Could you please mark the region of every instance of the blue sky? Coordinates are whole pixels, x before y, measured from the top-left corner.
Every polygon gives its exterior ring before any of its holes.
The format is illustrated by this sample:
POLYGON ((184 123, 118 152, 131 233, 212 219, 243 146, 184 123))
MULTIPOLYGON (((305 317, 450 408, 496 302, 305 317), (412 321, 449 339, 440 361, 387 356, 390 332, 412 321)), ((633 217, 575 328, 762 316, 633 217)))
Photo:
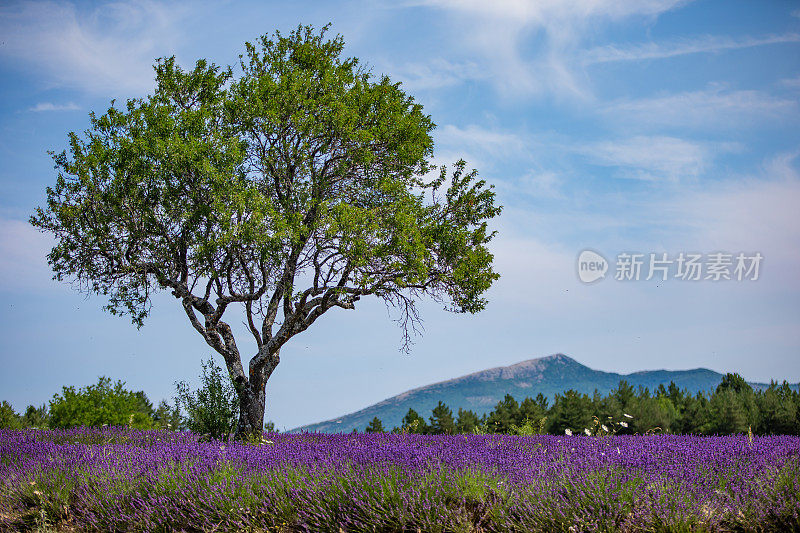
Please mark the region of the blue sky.
POLYGON ((479 315, 452 315, 429 301, 421 306, 425 329, 409 355, 400 353, 401 333, 381 302, 364 301, 357 311, 334 310, 282 349, 282 361, 268 385, 267 418, 286 428, 339 416, 413 387, 494 366, 562 352, 593 368, 621 372, 702 367, 737 372, 752 380, 800 379, 800 105, 800 5, 790 2, 614 0, 460 2, 443 0, 403 2, 133 2, 6 2, 0 9, 0 359, 0 396, 19 409, 46 401, 64 385, 85 386, 104 374, 146 391, 154 401, 173 396, 175 380, 197 381, 201 359, 212 355, 168 293, 155 298, 152 316, 139 332, 128 321, 102 313, 103 299, 82 295, 65 283, 53 282, 44 257, 52 243, 26 223, 56 175, 46 151, 65 149, 67 132, 85 130, 90 110, 103 112, 111 101, 146 95, 153 89, 152 65, 156 57, 175 55, 184 67, 201 58, 233 65, 249 39, 302 24, 331 25, 347 42, 347 53, 397 81, 424 106, 435 122, 436 163, 451 163, 462 157, 496 188, 504 212, 495 225, 500 234, 491 246, 501 278, 489 292, 490 306, 479 315), (676 256, 681 252, 762 254, 757 281, 614 280, 614 261, 622 252, 676 256), (605 279, 586 285, 577 278, 577 255, 588 247, 612 263, 605 279))

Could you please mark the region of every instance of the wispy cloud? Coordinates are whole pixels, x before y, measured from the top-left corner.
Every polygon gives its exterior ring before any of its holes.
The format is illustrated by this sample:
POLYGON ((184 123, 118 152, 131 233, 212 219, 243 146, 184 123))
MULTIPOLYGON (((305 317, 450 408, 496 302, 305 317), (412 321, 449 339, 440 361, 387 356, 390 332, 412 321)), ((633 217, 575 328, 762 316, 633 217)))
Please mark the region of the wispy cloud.
POLYGON ((455 85, 467 80, 476 80, 488 78, 488 73, 476 63, 471 61, 459 62, 454 62, 441 58, 436 58, 426 62, 407 63, 401 66, 394 67, 388 66, 387 70, 394 73, 393 77, 402 82, 407 89, 413 90, 425 90, 438 89, 455 85))
POLYGON ((791 78, 781 80, 780 84, 787 87, 794 89, 800 88, 800 74, 798 76, 791 78))
POLYGON ((79 110, 80 108, 76 103, 71 102, 64 104, 57 104, 49 102, 40 102, 34 106, 29 109, 29 111, 38 112, 63 111, 70 111, 79 110))
POLYGON ((457 148, 462 147, 469 150, 487 153, 494 156, 511 153, 523 153, 526 149, 526 142, 520 135, 510 132, 487 129, 473 124, 462 128, 454 125, 449 124, 442 127, 440 131, 436 133, 437 142, 446 148, 457 148))
POLYGON ((553 171, 545 171, 527 174, 520 179, 519 189, 525 193, 535 197, 544 198, 562 198, 563 196, 561 189, 565 178, 553 171))
POLYGON ((705 90, 660 95, 648 98, 618 100, 605 106, 600 112, 615 121, 631 124, 647 124, 653 126, 675 126, 712 128, 738 126, 771 120, 787 120, 796 115, 798 110, 798 103, 794 100, 777 97, 761 91, 749 90, 727 90, 717 85, 705 90))
POLYGON ((703 144, 666 136, 639 136, 627 139, 590 143, 576 150, 586 155, 595 163, 620 169, 617 177, 631 178, 651 181, 664 180, 679 181, 696 178, 704 172, 713 156, 711 150, 703 144))
POLYGON ((75 88, 96 94, 109 95, 141 95, 152 88, 153 78, 152 65, 156 57, 173 55, 181 33, 179 23, 188 10, 181 4, 164 4, 147 1, 129 0, 85 8, 66 2, 24 2, 0 8, 0 31, 6 44, 0 48, 0 53, 18 64, 20 68, 29 68, 41 74, 41 83, 46 86, 75 88))
POLYGON ((483 70, 490 74, 493 83, 501 94, 513 97, 547 94, 559 98, 574 98, 585 99, 590 97, 580 73, 579 49, 589 29, 605 24, 618 22, 631 17, 653 17, 686 3, 680 0, 645 0, 637 2, 620 2, 612 0, 542 1, 526 0, 500 0, 492 2, 477 0, 423 0, 410 5, 425 5, 443 10, 456 20, 457 34, 453 34, 454 48, 461 50, 467 49, 477 53, 483 70), (535 47, 529 44, 531 39, 535 39, 535 47))
POLYGON ((800 42, 800 34, 794 33, 779 35, 772 35, 761 38, 746 37, 739 39, 721 36, 704 36, 692 39, 686 39, 661 43, 653 42, 635 45, 609 45, 590 49, 584 55, 584 64, 624 61, 632 61, 667 58, 692 54, 720 52, 727 50, 740 49, 773 44, 800 42))
POLYGON ((724 250, 753 252, 758 250, 764 255, 765 268, 773 269, 773 276, 799 290, 796 273, 800 266, 800 250, 796 247, 800 239, 800 217, 797 213, 797 206, 800 202, 800 175, 794 165, 799 152, 777 154, 765 161, 762 171, 757 175, 711 187, 694 190, 680 198, 675 198, 665 203, 675 222, 685 224, 685 234, 693 240, 687 245, 700 245, 724 250))

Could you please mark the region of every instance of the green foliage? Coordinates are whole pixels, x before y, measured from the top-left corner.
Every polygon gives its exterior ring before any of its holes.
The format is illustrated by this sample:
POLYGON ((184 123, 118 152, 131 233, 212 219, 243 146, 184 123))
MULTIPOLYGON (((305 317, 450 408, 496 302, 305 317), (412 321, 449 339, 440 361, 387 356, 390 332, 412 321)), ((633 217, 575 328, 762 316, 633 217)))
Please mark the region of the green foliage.
POLYGON ((0 404, 0 429, 22 429, 23 424, 18 414, 14 410, 11 404, 4 400, 0 404))
POLYGON ((413 409, 409 409, 409 410, 402 420, 400 430, 407 433, 420 434, 424 434, 428 433, 428 427, 424 419, 413 409))
POLYGON ((179 405, 172 406, 165 400, 161 400, 153 415, 154 423, 154 427, 158 429, 176 431, 186 429, 186 425, 181 413, 179 405))
POLYGON ((636 393, 632 386, 625 380, 621 380, 615 390, 612 390, 606 402, 605 402, 611 412, 610 414, 618 416, 625 412, 630 411, 632 404, 636 397, 636 393))
POLYGON ((519 414, 519 418, 522 420, 529 419, 533 420, 542 417, 547 413, 549 400, 541 393, 538 393, 536 398, 527 397, 520 403, 519 414))
POLYGON ((178 407, 183 406, 187 414, 186 426, 190 431, 216 439, 224 439, 235 429, 239 416, 239 401, 235 391, 229 379, 223 375, 222 369, 214 364, 212 359, 202 362, 201 387, 193 392, 185 382, 176 382, 178 407))
POLYGON ((498 403, 493 411, 489 415, 487 419, 487 425, 490 431, 496 433, 508 433, 513 425, 519 421, 520 415, 519 405, 511 395, 506 394, 503 400, 498 403))
POLYGON ((366 433, 381 433, 385 432, 382 422, 378 417, 374 417, 366 428, 366 433))
POLYGON ((125 425, 139 429, 150 429, 154 423, 151 417, 152 407, 143 392, 134 392, 126 390, 122 381, 113 382, 109 377, 100 377, 97 384, 88 386, 78 390, 70 386, 64 386, 60 395, 56 394, 50 402, 50 426, 54 428, 67 428, 81 426, 118 426, 125 425))
POLYGON ((49 427, 49 415, 46 404, 45 406, 44 404, 37 408, 32 405, 27 406, 25 413, 22 416, 22 422, 25 427, 32 428, 45 429, 49 427))
POLYGON ((455 423, 451 409, 444 404, 443 402, 439 401, 437 406, 432 411, 430 419, 429 434, 454 434, 456 429, 455 423))
POLYGON ((746 433, 750 427, 754 425, 753 400, 752 394, 739 394, 732 388, 718 389, 709 402, 710 424, 705 431, 721 435, 746 433))
POLYGON ((544 434, 546 425, 547 417, 540 417, 536 419, 527 418, 522 425, 511 424, 509 434, 514 435, 527 436, 544 434))
POLYGON ((459 407, 456 425, 456 432, 460 434, 467 433, 473 433, 481 423, 481 421, 477 415, 477 414, 470 410, 465 410, 459 407))
POLYGON ((759 422, 756 431, 761 434, 795 434, 800 433, 800 414, 795 397, 800 397, 800 395, 791 390, 786 382, 780 385, 773 381, 767 390, 757 397, 759 415, 759 422))
MULTIPOLYGON (((548 400, 541 393, 535 398, 526 397, 520 404, 509 394, 489 413, 481 419, 473 412, 459 407, 455 433, 498 433, 528 435, 543 433, 562 434, 567 430, 574 434, 596 435, 670 433, 719 434, 800 434, 800 392, 785 382, 781 384, 774 382, 764 390, 755 391, 741 377, 730 373, 712 394, 698 393, 694 396, 671 383, 667 386, 660 385, 652 395, 646 386, 636 390, 624 380, 604 398, 596 390, 593 397, 570 390, 556 396, 553 406, 548 408, 548 400)), ((435 417, 431 417, 431 427, 418 422, 415 426, 417 432, 437 433, 435 417)), ((403 420, 406 427, 420 418, 412 408, 403 420)), ((446 406, 440 401, 438 409, 446 406)))
POLYGON ((562 395, 556 395, 554 404, 552 409, 548 416, 547 425, 548 432, 554 434, 562 434, 568 429, 579 432, 590 426, 592 419, 593 406, 592 401, 586 394, 581 394, 574 390, 568 390, 562 395))
POLYGON ((726 390, 730 390, 737 394, 749 392, 753 392, 752 387, 748 384, 744 378, 736 373, 727 373, 723 378, 715 391, 719 393, 726 390))
POLYGON ((70 279, 84 292, 107 297, 106 311, 127 316, 140 328, 150 312, 152 294, 166 289, 179 301, 191 325, 224 360, 245 408, 240 430, 258 430, 263 424, 263 393, 282 346, 332 308, 353 309, 362 297, 375 296, 399 309, 405 348, 418 317, 414 302, 426 295, 442 302, 448 311, 476 313, 486 306, 484 294, 497 278, 487 245, 494 236, 487 223, 501 212, 491 187, 461 159, 430 180, 434 123, 419 104, 386 76, 374 77, 356 58, 345 58, 343 37, 326 38, 326 31, 301 26, 287 35, 266 35, 247 45, 236 72, 199 59, 192 70, 182 70, 173 57, 156 60, 154 93, 90 116, 90 127, 81 135, 70 132, 68 150, 51 153, 58 173, 54 187, 47 187, 47 203, 30 218, 31 224, 56 238, 48 259, 57 280, 70 279), (231 306, 244 310, 248 330, 259 350, 245 366, 225 311, 231 306))

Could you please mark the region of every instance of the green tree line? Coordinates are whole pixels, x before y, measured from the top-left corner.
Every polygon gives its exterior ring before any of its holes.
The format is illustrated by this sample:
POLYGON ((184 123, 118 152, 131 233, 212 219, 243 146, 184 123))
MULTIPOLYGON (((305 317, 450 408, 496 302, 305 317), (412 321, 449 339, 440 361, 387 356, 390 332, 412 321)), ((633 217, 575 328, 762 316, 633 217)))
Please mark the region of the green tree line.
MULTIPOLYGON (((238 401, 231 382, 223 373, 222 369, 210 360, 202 364, 201 387, 193 391, 186 382, 176 382, 176 396, 172 405, 164 399, 155 407, 143 391, 131 391, 125 388, 125 383, 101 376, 96 384, 77 389, 71 386, 63 386, 60 394, 55 394, 49 403, 37 407, 30 404, 22 414, 16 412, 8 401, 0 401, 0 428, 17 429, 33 428, 44 429, 65 429, 75 427, 127 426, 138 429, 187 430, 213 438, 225 438, 233 432, 239 417, 238 401)), ((269 421, 265 426, 265 431, 274 431, 274 424, 269 421)))
POLYGON ((104 426, 127 426, 139 429, 185 429, 186 422, 177 405, 173 406, 164 399, 155 407, 143 391, 131 391, 125 388, 125 383, 121 381, 112 382, 110 378, 101 375, 96 384, 77 389, 71 386, 63 386, 61 394, 55 394, 48 404, 37 407, 30 404, 23 413, 17 414, 7 401, 0 402, 0 428, 19 429, 29 428, 48 429, 64 429, 81 426, 93 427, 104 426))
MULTIPOLYGON (((508 393, 487 415, 479 416, 473 411, 459 408, 457 414, 441 400, 426 419, 413 409, 409 409, 399 426, 391 431, 422 434, 499 433, 503 434, 566 433, 591 433, 642 434, 653 432, 681 434, 722 435, 752 432, 756 434, 800 434, 800 391, 794 389, 786 382, 772 382, 765 390, 754 390, 740 375, 728 373, 714 391, 693 394, 671 382, 668 386, 660 385, 653 391, 645 387, 634 388, 626 381, 620 381, 617 387, 604 396, 596 392, 592 395, 570 390, 556 395, 552 404, 541 394, 518 402, 508 393)), ((382 421, 375 417, 366 428, 367 432, 385 432, 382 421)))

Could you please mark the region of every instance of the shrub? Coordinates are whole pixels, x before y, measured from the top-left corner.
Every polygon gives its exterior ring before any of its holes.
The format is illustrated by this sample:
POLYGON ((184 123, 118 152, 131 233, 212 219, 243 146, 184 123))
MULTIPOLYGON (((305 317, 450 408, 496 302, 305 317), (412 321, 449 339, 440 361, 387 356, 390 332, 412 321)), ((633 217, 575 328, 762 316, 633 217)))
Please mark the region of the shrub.
POLYGON ((236 393, 230 380, 223 377, 222 369, 209 360, 202 363, 201 388, 192 392, 186 382, 176 382, 178 407, 183 406, 187 414, 186 425, 193 432, 217 439, 222 439, 226 437, 235 429, 239 416, 239 403, 236 393))
POLYGON ((77 390, 72 386, 62 388, 62 394, 55 394, 50 403, 50 426, 54 428, 68 428, 80 426, 120 426, 125 425, 139 429, 150 429, 153 425, 152 417, 147 408, 149 402, 143 392, 132 392, 124 388, 124 382, 118 380, 113 386, 110 378, 102 376, 97 383, 77 390))
POLYGON ((22 427, 22 423, 18 414, 14 410, 12 405, 6 401, 2 401, 0 404, 0 429, 19 429, 22 427))

